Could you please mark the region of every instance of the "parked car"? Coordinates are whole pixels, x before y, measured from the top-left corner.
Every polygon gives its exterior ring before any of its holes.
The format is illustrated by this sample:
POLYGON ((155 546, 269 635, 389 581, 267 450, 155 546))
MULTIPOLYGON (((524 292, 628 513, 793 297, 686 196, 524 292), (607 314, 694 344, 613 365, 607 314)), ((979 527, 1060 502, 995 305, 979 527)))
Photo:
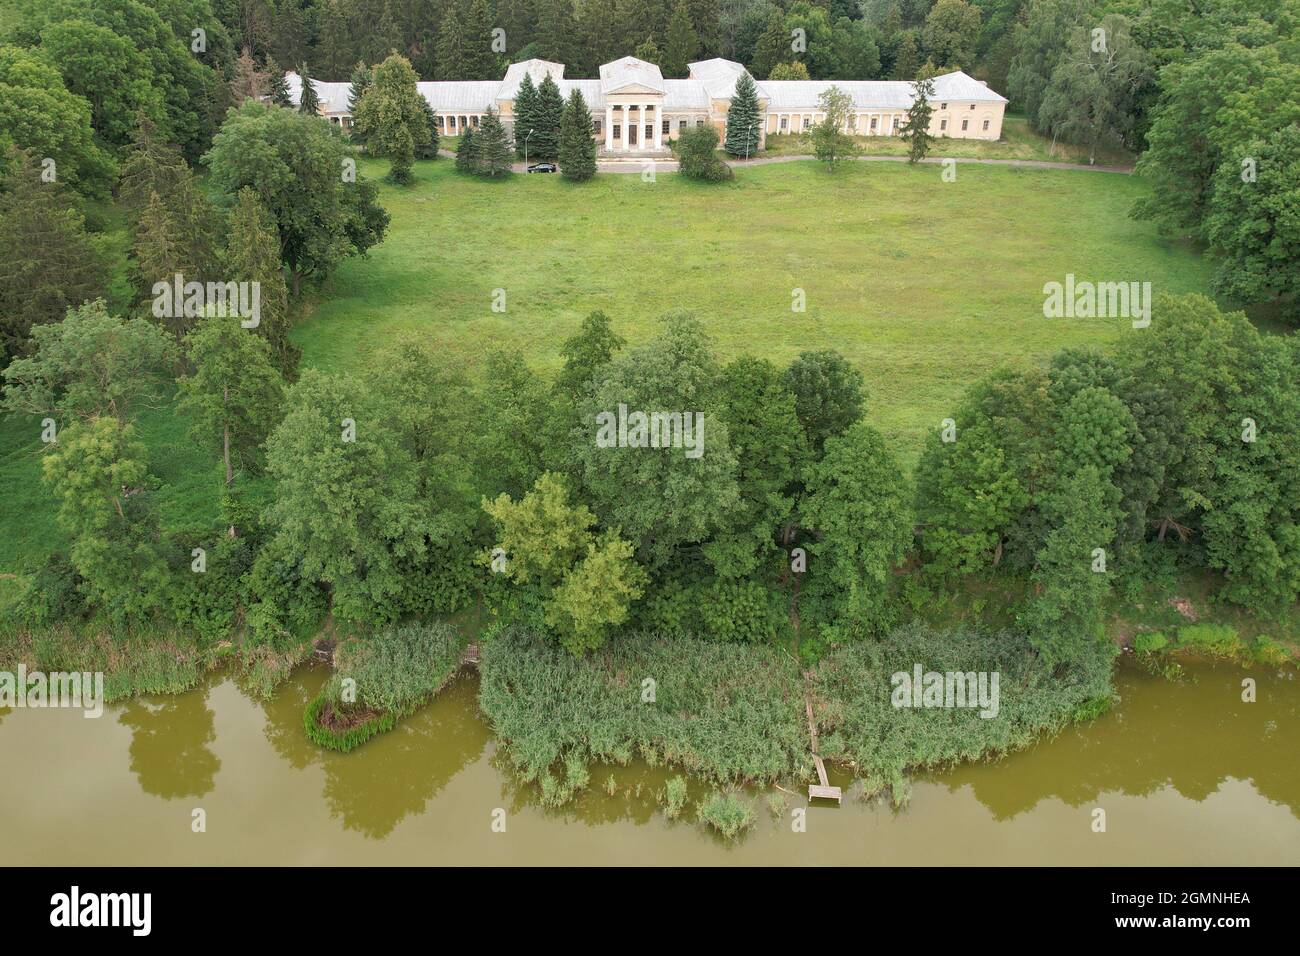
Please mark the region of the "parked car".
POLYGON ((541 162, 530 165, 527 169, 527 173, 553 173, 557 171, 557 167, 554 163, 548 162, 541 162))

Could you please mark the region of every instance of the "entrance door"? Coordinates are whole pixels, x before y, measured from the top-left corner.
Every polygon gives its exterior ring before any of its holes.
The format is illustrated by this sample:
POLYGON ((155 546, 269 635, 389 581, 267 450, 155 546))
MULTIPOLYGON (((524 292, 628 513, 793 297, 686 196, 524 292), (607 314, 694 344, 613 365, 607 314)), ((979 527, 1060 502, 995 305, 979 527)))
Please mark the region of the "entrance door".
POLYGON ((630 148, 636 146, 638 142, 638 126, 634 124, 627 124, 628 138, 628 147, 630 148))

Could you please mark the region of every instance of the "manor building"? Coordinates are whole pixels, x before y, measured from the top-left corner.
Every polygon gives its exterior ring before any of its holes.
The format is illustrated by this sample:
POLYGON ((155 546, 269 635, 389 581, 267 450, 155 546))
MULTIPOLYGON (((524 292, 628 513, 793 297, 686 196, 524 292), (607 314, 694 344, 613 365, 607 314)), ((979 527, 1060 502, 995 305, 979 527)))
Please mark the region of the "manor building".
MULTIPOLYGON (((747 70, 739 63, 719 58, 690 63, 687 79, 665 79, 657 65, 630 56, 599 66, 599 79, 565 79, 564 64, 532 59, 510 65, 501 81, 463 81, 419 82, 418 87, 435 112, 440 133, 453 136, 477 126, 488 109, 494 108, 517 139, 526 134, 514 128, 514 101, 526 73, 536 85, 550 75, 566 100, 573 89, 579 90, 591 110, 601 154, 613 157, 669 155, 668 142, 691 126, 714 125, 725 139, 727 116, 738 78, 747 70)), ((766 81, 757 82, 760 149, 768 136, 806 131, 823 119, 818 97, 834 85, 853 99, 843 131, 856 135, 898 136, 914 98, 910 81, 766 81)), ((1006 99, 960 70, 935 77, 931 131, 935 137, 999 140, 1006 99)), ((313 81, 322 116, 350 130, 349 83, 313 81)), ((302 80, 294 73, 285 76, 291 97, 296 104, 302 80)))

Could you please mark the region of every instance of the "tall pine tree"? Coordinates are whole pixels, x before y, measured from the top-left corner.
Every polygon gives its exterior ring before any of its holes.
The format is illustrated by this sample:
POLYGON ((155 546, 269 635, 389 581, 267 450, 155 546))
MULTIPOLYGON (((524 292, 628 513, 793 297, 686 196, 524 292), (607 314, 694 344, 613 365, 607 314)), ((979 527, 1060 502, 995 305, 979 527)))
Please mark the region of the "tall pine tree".
POLYGON ((301 90, 298 107, 300 112, 311 115, 317 115, 319 108, 319 99, 313 83, 310 78, 306 64, 300 64, 299 71, 301 83, 301 90))
POLYGON ((507 175, 511 172, 512 159, 510 138, 505 128, 500 121, 495 109, 489 107, 483 117, 475 138, 477 158, 477 170, 480 174, 491 177, 507 175))
POLYGON ((559 149, 559 163, 563 177, 573 181, 586 181, 594 176, 596 169, 596 144, 594 138, 594 130, 589 109, 580 91, 576 87, 571 93, 563 115, 559 149))
POLYGON ((558 157, 560 128, 562 122, 565 104, 557 84, 548 73, 542 80, 538 90, 537 121, 536 130, 530 144, 529 155, 541 159, 554 160, 558 157))
POLYGON ((294 380, 301 351, 290 342, 291 314, 281 258, 279 236, 272 217, 250 186, 239 190, 237 202, 229 215, 225 256, 226 280, 240 282, 257 282, 259 287, 260 321, 253 331, 266 340, 270 349, 273 363, 286 379, 294 380))
POLYGON ((761 123, 756 84, 746 71, 738 77, 727 118, 724 148, 729 155, 748 158, 756 154, 761 133, 761 123))
POLYGON ((679 0, 668 22, 662 67, 663 75, 675 78, 681 78, 687 75, 688 65, 697 55, 700 45, 685 0, 679 0))
POLYGON ((923 76, 913 83, 913 102, 907 112, 907 118, 900 131, 900 135, 909 145, 909 163, 915 163, 925 157, 929 150, 932 137, 929 130, 933 109, 930 102, 935 93, 933 79, 923 76))
POLYGON ((530 74, 525 72, 514 102, 514 135, 517 154, 520 158, 527 158, 536 155, 533 146, 531 133, 537 129, 539 114, 538 92, 530 74))

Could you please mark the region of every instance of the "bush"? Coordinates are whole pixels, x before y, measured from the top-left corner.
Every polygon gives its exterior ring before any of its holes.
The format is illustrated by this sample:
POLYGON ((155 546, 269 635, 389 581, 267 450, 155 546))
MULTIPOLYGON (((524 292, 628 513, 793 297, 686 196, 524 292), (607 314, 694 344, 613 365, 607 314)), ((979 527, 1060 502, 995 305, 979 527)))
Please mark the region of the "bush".
POLYGON ((716 793, 707 800, 698 805, 698 814, 700 821, 716 830, 726 839, 733 840, 755 823, 755 813, 752 804, 733 793, 727 794, 716 793))
POLYGON ((1236 630, 1230 626, 1210 623, 1200 623, 1181 627, 1178 633, 1179 645, 1215 657, 1234 659, 1240 655, 1245 648, 1236 630))
POLYGON ((84 616, 88 610, 81 588, 82 580, 64 553, 53 553, 32 579, 21 599, 16 610, 18 618, 25 623, 36 626, 49 625, 59 621, 70 621, 84 616))
POLYGON ((1279 666, 1285 664, 1291 659, 1291 655, 1285 646, 1265 635, 1258 635, 1251 649, 1255 659, 1266 665, 1279 666))
POLYGON ((1164 649, 1169 643, 1168 639, 1162 632, 1142 632, 1135 635, 1133 643, 1134 650, 1141 654, 1150 654, 1164 649))
POLYGON ((717 153, 719 135, 715 126, 707 124, 688 128, 673 144, 678 160, 680 173, 690 179, 713 182, 729 180, 734 177, 733 171, 717 153))
POLYGON ((666 790, 666 803, 665 814, 668 819, 676 819, 684 808, 687 798, 688 789, 685 779, 680 775, 674 777, 667 781, 666 790))

